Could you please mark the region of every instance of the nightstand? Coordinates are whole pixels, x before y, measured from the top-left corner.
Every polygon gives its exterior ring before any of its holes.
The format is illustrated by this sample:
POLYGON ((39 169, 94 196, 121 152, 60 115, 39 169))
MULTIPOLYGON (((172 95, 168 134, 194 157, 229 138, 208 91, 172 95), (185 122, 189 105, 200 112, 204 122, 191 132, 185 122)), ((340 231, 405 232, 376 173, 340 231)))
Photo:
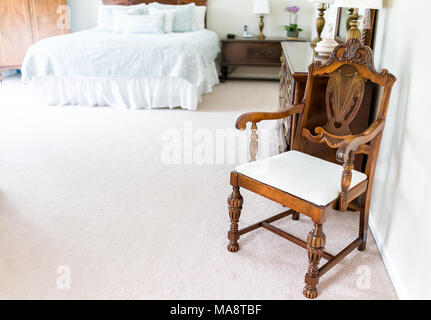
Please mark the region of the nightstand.
MULTIPOLYGON (((227 80, 228 76, 228 66, 250 66, 273 67, 281 67, 280 58, 282 55, 282 50, 281 43, 285 41, 293 41, 280 37, 268 37, 262 40, 255 38, 245 38, 240 37, 233 39, 222 39, 221 68, 222 76, 221 81, 223 82, 227 80)), ((304 42, 304 40, 292 40, 295 42, 304 42)))

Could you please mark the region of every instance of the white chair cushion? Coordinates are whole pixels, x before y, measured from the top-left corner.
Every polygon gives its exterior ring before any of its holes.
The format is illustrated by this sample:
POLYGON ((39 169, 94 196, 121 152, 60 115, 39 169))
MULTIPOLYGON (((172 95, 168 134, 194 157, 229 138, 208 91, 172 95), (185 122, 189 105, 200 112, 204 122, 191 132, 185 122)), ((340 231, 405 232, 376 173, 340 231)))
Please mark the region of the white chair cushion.
MULTIPOLYGON (((319 206, 325 206, 339 197, 341 190, 341 178, 343 167, 334 163, 330 162, 296 151, 289 151, 269 158, 241 165, 236 168, 236 172, 278 189, 319 206)), ((353 169, 351 187, 352 188, 367 179, 367 175, 353 169)))

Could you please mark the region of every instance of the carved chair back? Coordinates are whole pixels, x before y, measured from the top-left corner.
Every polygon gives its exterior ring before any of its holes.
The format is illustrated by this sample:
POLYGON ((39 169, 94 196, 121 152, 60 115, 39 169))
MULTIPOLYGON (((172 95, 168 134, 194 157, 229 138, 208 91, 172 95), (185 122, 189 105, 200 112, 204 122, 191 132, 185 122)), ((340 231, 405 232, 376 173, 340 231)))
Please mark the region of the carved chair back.
MULTIPOLYGON (((352 137, 351 124, 360 111, 367 82, 383 87, 383 94, 379 105, 376 124, 383 125, 386 117, 391 90, 396 78, 385 70, 379 73, 375 70, 372 51, 369 47, 361 45, 360 41, 352 38, 350 41, 335 48, 327 62, 323 64, 318 61, 309 66, 309 72, 304 100, 305 109, 299 119, 294 141, 293 149, 321 157, 333 161, 336 156, 336 148, 340 147, 343 142, 352 137), (326 109, 326 123, 317 123, 313 116, 312 108, 316 106, 326 109), (326 85, 326 90, 322 90, 325 96, 319 96, 313 94, 313 87, 326 85), (322 153, 322 149, 327 149, 326 155, 322 153)), ((369 144, 362 146, 354 153, 368 155, 365 172, 370 175, 376 161, 381 138, 381 134, 369 144)), ((351 162, 355 155, 351 154, 351 162)), ((362 132, 352 132, 357 135, 362 132)), ((359 167, 357 171, 363 169, 359 167)))

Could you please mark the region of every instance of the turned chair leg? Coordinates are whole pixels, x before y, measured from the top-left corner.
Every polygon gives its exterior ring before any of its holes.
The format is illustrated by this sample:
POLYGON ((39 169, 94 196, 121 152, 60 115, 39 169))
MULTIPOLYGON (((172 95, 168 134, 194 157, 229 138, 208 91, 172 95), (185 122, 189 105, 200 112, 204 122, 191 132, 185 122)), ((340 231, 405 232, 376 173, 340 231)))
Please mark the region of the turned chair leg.
POLYGON ((300 213, 295 211, 292 215, 292 220, 297 221, 300 219, 300 213))
POLYGON ((230 222, 231 222, 230 230, 228 233, 228 238, 230 241, 227 247, 229 252, 237 252, 239 249, 239 245, 237 241, 239 240, 238 228, 238 224, 241 213, 243 201, 243 198, 240 193, 240 188, 236 186, 233 186, 233 191, 228 199, 229 211, 230 222))
POLYGON ((316 298, 318 294, 316 287, 319 281, 319 276, 318 272, 320 259, 324 250, 326 238, 323 232, 322 224, 317 224, 315 223, 312 231, 308 234, 307 241, 307 249, 309 262, 308 269, 305 279, 306 286, 304 288, 303 292, 304 296, 310 299, 316 298))

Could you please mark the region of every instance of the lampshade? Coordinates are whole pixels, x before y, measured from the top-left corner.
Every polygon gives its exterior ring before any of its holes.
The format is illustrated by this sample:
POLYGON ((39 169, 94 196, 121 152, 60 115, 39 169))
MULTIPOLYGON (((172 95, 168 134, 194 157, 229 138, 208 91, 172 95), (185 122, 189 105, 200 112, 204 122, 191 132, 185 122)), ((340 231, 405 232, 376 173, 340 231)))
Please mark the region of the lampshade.
POLYGON ((339 7, 352 8, 375 9, 382 9, 382 0, 336 0, 335 2, 335 6, 339 7))
POLYGON ((309 0, 309 2, 314 3, 323 3, 330 4, 334 3, 335 0, 309 0))
POLYGON ((255 0, 254 13, 255 14, 263 15, 266 14, 270 14, 270 1, 268 0, 255 0))

